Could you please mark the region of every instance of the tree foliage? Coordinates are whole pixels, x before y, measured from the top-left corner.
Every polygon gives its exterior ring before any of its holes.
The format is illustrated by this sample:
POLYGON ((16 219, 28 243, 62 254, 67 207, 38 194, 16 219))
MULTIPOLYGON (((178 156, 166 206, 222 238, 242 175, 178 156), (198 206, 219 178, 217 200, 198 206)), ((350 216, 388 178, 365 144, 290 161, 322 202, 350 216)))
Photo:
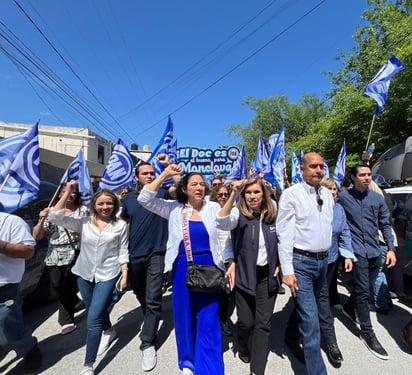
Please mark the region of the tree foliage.
POLYGON ((305 93, 297 103, 290 103, 286 96, 275 96, 264 99, 246 98, 245 103, 256 114, 248 126, 234 125, 227 128, 228 133, 237 136, 246 147, 248 161, 254 157, 259 133, 265 140, 272 134, 278 132, 282 123, 286 122, 286 141, 296 147, 302 146, 305 152, 313 150, 322 154, 329 162, 330 166, 334 166, 344 139, 346 139, 349 166, 358 160, 365 148, 376 102, 363 94, 365 87, 393 54, 404 63, 405 69, 391 80, 388 99, 381 114, 375 119, 371 140, 376 146, 375 159, 387 149, 399 143, 412 134, 412 74, 411 70, 412 54, 412 0, 395 1, 387 0, 367 0, 367 7, 362 16, 366 26, 358 27, 353 38, 357 44, 348 52, 340 51, 337 59, 342 62, 341 68, 335 73, 331 72, 327 73, 331 82, 331 90, 322 98, 305 93))

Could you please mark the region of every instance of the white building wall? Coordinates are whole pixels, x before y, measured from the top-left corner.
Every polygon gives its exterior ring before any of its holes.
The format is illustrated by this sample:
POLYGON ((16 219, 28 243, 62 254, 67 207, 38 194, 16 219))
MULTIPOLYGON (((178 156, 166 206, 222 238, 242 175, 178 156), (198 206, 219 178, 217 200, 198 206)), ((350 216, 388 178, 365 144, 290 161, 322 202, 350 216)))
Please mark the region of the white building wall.
MULTIPOLYGON (((106 165, 111 153, 111 148, 112 142, 103 138, 86 128, 79 128, 63 127, 43 125, 39 125, 39 147, 70 156, 75 157, 80 149, 83 148, 84 156, 86 160, 106 165)), ((22 133, 33 125, 0 122, 0 137, 8 137, 22 133)))

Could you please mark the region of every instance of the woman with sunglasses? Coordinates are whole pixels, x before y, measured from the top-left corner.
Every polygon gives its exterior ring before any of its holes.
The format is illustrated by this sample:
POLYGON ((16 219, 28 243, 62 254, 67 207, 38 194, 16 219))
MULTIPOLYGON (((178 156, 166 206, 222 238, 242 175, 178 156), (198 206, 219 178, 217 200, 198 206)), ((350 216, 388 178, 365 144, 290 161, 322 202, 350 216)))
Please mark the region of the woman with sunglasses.
MULTIPOLYGON (((231 331, 229 324, 231 315, 234 309, 234 297, 233 293, 225 294, 227 293, 222 293, 221 295, 219 311, 219 315, 222 333, 226 336, 231 336, 231 331)), ((210 200, 218 203, 222 208, 230 196, 230 190, 229 186, 219 184, 213 188, 210 196, 210 200)), ((218 229, 219 248, 222 254, 229 249, 232 251, 232 244, 231 240, 230 231, 222 230, 218 229)), ((225 262, 225 267, 228 268, 229 264, 225 262)))

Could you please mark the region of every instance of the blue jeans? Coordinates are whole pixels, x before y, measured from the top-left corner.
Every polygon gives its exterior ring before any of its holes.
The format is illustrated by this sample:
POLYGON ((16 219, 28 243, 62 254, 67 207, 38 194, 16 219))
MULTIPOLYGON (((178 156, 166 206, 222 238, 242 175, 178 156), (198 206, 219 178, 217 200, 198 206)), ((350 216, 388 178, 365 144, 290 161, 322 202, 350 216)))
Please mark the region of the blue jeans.
POLYGON ((359 255, 356 255, 358 260, 354 264, 353 270, 354 280, 354 289, 345 305, 351 310, 356 309, 361 329, 364 334, 369 334, 373 333, 373 330, 370 318, 369 301, 371 291, 373 292, 374 285, 381 265, 381 256, 368 259, 359 255))
POLYGON ((108 308, 111 303, 113 290, 118 277, 116 277, 110 280, 96 283, 87 281, 80 277, 77 280, 78 285, 83 301, 87 309, 87 335, 86 348, 85 365, 91 365, 95 362, 99 345, 101 339, 102 331, 109 329, 111 325, 108 308))
POLYGON ((154 345, 157 337, 159 324, 161 315, 163 275, 164 267, 164 254, 151 253, 148 256, 131 259, 129 266, 129 274, 131 286, 142 308, 144 317, 142 330, 140 336, 141 342, 140 349, 143 350, 154 345))
POLYGON ((373 303, 376 308, 384 310, 389 310, 392 305, 392 302, 389 290, 387 275, 386 259, 388 251, 388 247, 385 245, 381 245, 381 265, 376 279, 374 284, 373 293, 373 303))
POLYGON ((37 344, 37 340, 31 334, 28 329, 24 327, 23 316, 21 306, 21 297, 18 284, 7 284, 7 285, 0 287, 0 345, 6 353, 11 350, 15 350, 18 356, 24 356, 37 344), (6 304, 7 301, 10 301, 10 305, 6 304))
POLYGON ((293 258, 293 265, 298 288, 294 301, 300 321, 299 329, 303 342, 303 348, 307 373, 309 375, 326 375, 327 371, 321 354, 319 318, 318 312, 317 301, 322 291, 328 289, 326 275, 327 273, 328 259, 319 260, 303 255, 294 253, 293 258))

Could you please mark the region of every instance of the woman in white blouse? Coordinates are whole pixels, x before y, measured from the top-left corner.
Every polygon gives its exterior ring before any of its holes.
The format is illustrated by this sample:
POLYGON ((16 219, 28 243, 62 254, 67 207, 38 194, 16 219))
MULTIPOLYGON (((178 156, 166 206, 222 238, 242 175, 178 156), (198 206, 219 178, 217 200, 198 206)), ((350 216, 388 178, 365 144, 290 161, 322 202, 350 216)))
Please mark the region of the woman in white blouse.
POLYGON ((88 311, 86 353, 83 372, 82 370, 81 375, 94 375, 93 365, 97 356, 104 353, 117 335, 110 321, 108 308, 111 304, 113 290, 120 273, 123 277, 120 283, 121 291, 127 286, 127 267, 129 259, 128 248, 129 229, 127 223, 116 218, 116 213, 119 208, 119 201, 112 191, 103 189, 93 195, 90 205, 90 217, 76 218, 65 216, 64 211, 65 202, 76 185, 74 181, 70 181, 65 192, 49 214, 49 221, 80 233, 81 237, 81 245, 79 257, 71 271, 78 276, 77 282, 85 305, 88 311))

